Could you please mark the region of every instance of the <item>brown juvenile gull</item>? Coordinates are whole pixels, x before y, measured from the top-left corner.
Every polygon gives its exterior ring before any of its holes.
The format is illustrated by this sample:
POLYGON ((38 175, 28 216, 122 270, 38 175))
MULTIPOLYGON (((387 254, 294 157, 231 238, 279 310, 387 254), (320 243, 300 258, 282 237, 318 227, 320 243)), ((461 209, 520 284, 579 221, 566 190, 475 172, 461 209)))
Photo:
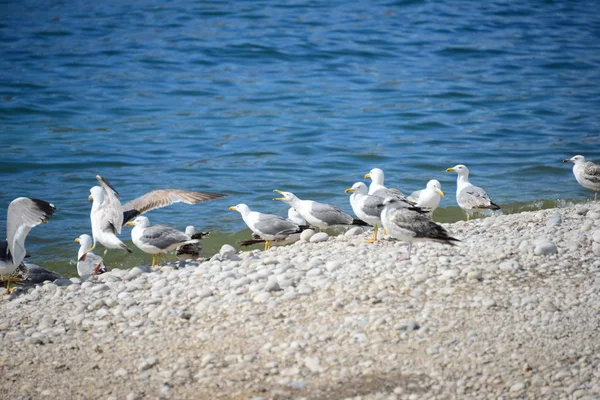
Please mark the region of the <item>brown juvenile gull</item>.
POLYGON ((584 156, 580 155, 576 155, 576 156, 563 160, 563 162, 574 162, 573 173, 578 183, 582 186, 595 192, 594 201, 597 201, 597 194, 600 189, 600 166, 590 161, 586 161, 584 156))
POLYGON ((454 167, 448 168, 446 172, 456 172, 458 176, 457 181, 456 199, 458 204, 467 214, 467 220, 469 220, 472 213, 475 213, 486 209, 493 210, 498 210, 501 208, 492 201, 484 189, 473 185, 469 182, 469 170, 465 165, 459 164, 454 167))
POLYGON ((32 228, 40 224, 46 224, 49 217, 53 215, 56 209, 54 205, 45 201, 23 197, 19 197, 11 202, 8 207, 7 214, 7 236, 6 240, 0 243, 0 280, 7 281, 7 292, 10 292, 9 282, 19 280, 10 277, 22 263, 26 255, 25 244, 25 239, 32 228))
MULTIPOLYGON (((191 259, 197 259, 200 257, 200 253, 202 249, 199 241, 198 243, 194 243, 186 244, 181 246, 176 249, 176 254, 177 258, 181 261, 191 259)), ((189 236, 193 239, 201 239, 209 234, 208 232, 197 232, 194 226, 191 225, 186 227, 185 234, 189 236)))

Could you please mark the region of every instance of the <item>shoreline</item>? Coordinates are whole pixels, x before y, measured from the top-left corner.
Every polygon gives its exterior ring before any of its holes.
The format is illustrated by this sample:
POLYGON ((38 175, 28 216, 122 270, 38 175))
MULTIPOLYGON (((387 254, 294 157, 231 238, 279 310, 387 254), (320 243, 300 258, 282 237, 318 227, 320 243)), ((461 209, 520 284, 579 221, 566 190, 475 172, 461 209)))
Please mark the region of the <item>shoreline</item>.
POLYGON ((341 234, 321 243, 301 243, 269 250, 238 253, 229 245, 209 261, 179 269, 164 267, 151 271, 145 267, 110 271, 92 282, 44 284, 21 294, 0 297, 0 375, 0 395, 27 398, 104 398, 108 399, 181 398, 318 398, 333 399, 359 396, 363 399, 483 398, 499 396, 545 398, 597 398, 600 394, 600 343, 597 339, 600 311, 600 203, 585 203, 567 207, 503 215, 443 225, 462 242, 454 247, 428 242, 414 244, 412 260, 396 261, 406 253, 406 243, 384 240, 367 245, 364 235, 341 234))

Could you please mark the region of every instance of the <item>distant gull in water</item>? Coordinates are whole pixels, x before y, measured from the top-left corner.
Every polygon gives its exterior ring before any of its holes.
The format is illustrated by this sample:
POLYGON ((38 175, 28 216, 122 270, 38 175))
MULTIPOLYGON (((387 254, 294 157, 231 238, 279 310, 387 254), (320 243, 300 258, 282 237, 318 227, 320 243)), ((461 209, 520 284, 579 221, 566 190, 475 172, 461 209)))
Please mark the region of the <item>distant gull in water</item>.
POLYGON ((252 211, 244 202, 237 205, 229 207, 230 210, 234 210, 239 212, 247 226, 257 235, 261 238, 265 240, 265 251, 271 248, 272 241, 284 239, 293 234, 300 233, 304 228, 291 221, 280 216, 272 214, 268 214, 252 211))
POLYGON ((321 229, 325 229, 329 227, 340 225, 347 225, 369 226, 366 222, 356 219, 340 210, 336 207, 332 205, 317 202, 310 200, 302 200, 290 192, 286 192, 279 190, 273 190, 283 196, 279 198, 272 199, 284 202, 295 209, 310 225, 315 226, 321 229))
POLYGON ((425 189, 419 190, 412 193, 408 198, 410 200, 416 203, 416 206, 421 208, 426 211, 431 215, 438 206, 444 194, 441 189, 441 185, 439 181, 435 180, 430 180, 427 184, 425 189))
POLYGON ((176 250, 179 247, 185 244, 197 243, 199 239, 194 239, 182 232, 170 227, 162 225, 157 225, 151 226, 148 218, 144 216, 138 216, 132 221, 126 223, 127 226, 134 226, 131 232, 131 237, 133 242, 140 250, 153 255, 152 267, 160 265, 161 257, 163 253, 176 250))
POLYGON ((432 241, 452 245, 459 240, 454 238, 449 235, 446 229, 432 221, 425 215, 401 206, 398 200, 392 197, 388 197, 384 201, 382 205, 381 221, 388 234, 394 238, 408 242, 408 258, 410 258, 412 247, 412 243, 418 241, 432 241))
POLYGON ((21 197, 14 200, 9 204, 7 212, 7 239, 0 243, 0 280, 7 281, 7 292, 10 292, 9 285, 11 281, 19 281, 11 276, 21 264, 26 256, 25 243, 25 239, 32 228, 40 224, 45 224, 48 218, 53 215, 56 209, 54 205, 42 200, 21 197))
POLYGON ((80 243, 80 247, 78 251, 77 268, 78 275, 82 278, 89 278, 90 276, 97 275, 107 272, 107 269, 103 262, 103 258, 90 251, 92 247, 92 238, 86 234, 82 234, 73 241, 80 243))
POLYGON ((574 162, 573 173, 578 183, 582 186, 595 192, 594 200, 597 201, 597 194, 600 189, 600 166, 590 161, 586 161, 584 156, 580 155, 576 155, 576 156, 563 160, 563 162, 574 162))
POLYGON ((501 208, 492 201, 484 189, 473 185, 469 182, 469 169, 464 165, 460 164, 446 170, 449 172, 456 172, 458 176, 457 181, 456 199, 458 204, 467 214, 467 220, 469 220, 472 213, 475 213, 486 209, 493 210, 498 210, 501 208))

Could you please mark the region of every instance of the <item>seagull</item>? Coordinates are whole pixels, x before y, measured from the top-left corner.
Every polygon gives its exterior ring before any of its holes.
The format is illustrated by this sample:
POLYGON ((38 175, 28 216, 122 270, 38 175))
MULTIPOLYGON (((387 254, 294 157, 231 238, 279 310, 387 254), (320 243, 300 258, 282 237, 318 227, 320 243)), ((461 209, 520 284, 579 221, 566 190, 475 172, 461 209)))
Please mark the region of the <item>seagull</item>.
POLYGON ((150 226, 150 222, 148 218, 144 216, 138 216, 132 221, 126 223, 127 226, 134 226, 131 232, 131 237, 133 242, 140 250, 153 255, 152 267, 160 265, 160 259, 163 253, 176 250, 179 247, 185 244, 197 243, 199 239, 194 239, 182 232, 170 227, 162 225, 158 225, 150 226))
POLYGON ((597 194, 600 189, 600 166, 590 161, 586 161, 584 156, 580 155, 576 155, 576 156, 563 160, 563 162, 574 162, 573 173, 578 183, 582 186, 595 192, 594 201, 597 201, 597 194))
POLYGON ((471 213, 479 212, 486 209, 495 210, 501 209, 499 206, 492 202, 485 190, 470 183, 468 179, 469 171, 465 165, 460 164, 446 170, 448 172, 455 172, 458 174, 457 183, 456 198, 458 205, 467 213, 467 220, 469 220, 471 213))
POLYGON ((378 226, 381 225, 381 206, 384 200, 382 197, 368 194, 368 189, 365 183, 361 182, 355 182, 352 187, 345 190, 345 193, 352 193, 349 200, 354 213, 360 220, 364 221, 373 226, 373 238, 366 240, 371 243, 376 242, 377 238, 378 226))
MULTIPOLYGON (((287 245, 295 243, 300 240, 301 232, 291 234, 284 238, 271 241, 271 246, 280 246, 287 245)), ((292 222, 302 227, 307 225, 306 221, 302 217, 292 206, 288 210, 288 216, 287 220, 292 222)), ((241 246, 248 246, 258 244, 262 244, 267 242, 255 233, 253 233, 252 238, 248 240, 237 242, 241 246)))
POLYGON ((25 239, 32 228, 40 224, 46 224, 49 217, 53 215, 56 209, 54 205, 45 201, 23 197, 19 197, 11 202, 8 207, 7 214, 7 236, 6 240, 0 243, 0 280, 7 281, 7 293, 11 292, 9 286, 10 282, 16 280, 10 277, 23 261, 26 255, 25 244, 25 239))
POLYGON ((78 251, 77 274, 82 278, 87 278, 91 276, 98 275, 107 272, 107 269, 103 262, 103 258, 90 251, 92 247, 92 238, 86 234, 82 234, 73 241, 80 243, 80 247, 78 251))
POLYGON ((273 241, 283 239, 293 234, 299 233, 306 227, 297 225, 297 224, 289 220, 274 214, 268 214, 252 211, 244 202, 237 205, 229 207, 229 210, 238 211, 246 224, 251 230, 261 238, 265 240, 265 251, 270 249, 273 241))
POLYGON ((416 203, 416 206, 421 208, 428 212, 431 215, 438 206, 441 199, 444 195, 443 191, 441 189, 441 185, 439 181, 435 180, 430 180, 427 184, 425 189, 419 190, 412 193, 408 198, 410 200, 416 203))
POLYGON ((132 252, 116 235, 120 233, 122 225, 139 215, 151 210, 167 206, 174 203, 183 202, 187 204, 193 204, 224 197, 224 194, 198 192, 174 189, 162 189, 152 191, 121 205, 118 194, 105 178, 98 175, 96 177, 100 184, 91 188, 89 198, 93 203, 90 215, 92 226, 93 245, 90 251, 95 249, 97 240, 107 248, 120 249, 132 252))
POLYGON ((350 225, 369 226, 366 222, 356 219, 340 210, 336 207, 332 205, 317 202, 310 200, 302 200, 290 192, 284 192, 280 190, 273 190, 284 197, 272 199, 284 202, 295 209, 308 223, 321 229, 325 229, 332 226, 341 225, 350 225))
POLYGON ((445 228, 430 220, 427 216, 401 206, 398 200, 392 197, 388 197, 383 202, 381 216, 382 225, 392 237, 408 242, 408 258, 410 258, 412 247, 412 242, 428 240, 451 245, 460 240, 450 237, 445 228))
POLYGON ((393 188, 386 188, 384 185, 384 171, 378 168, 373 168, 370 172, 364 175, 364 178, 370 178, 371 182, 368 193, 370 195, 374 195, 382 197, 395 197, 401 199, 405 199, 406 197, 402 192, 397 189, 393 188))
POLYGON ((40 284, 44 282, 48 281, 52 282, 58 279, 63 279, 63 276, 55 272, 46 269, 36 264, 22 262, 17 269, 17 275, 22 280, 17 284, 22 285, 31 285, 40 284))
MULTIPOLYGON (((191 259, 195 259, 199 258, 202 247, 199 242, 195 243, 186 244, 181 246, 176 249, 176 255, 180 261, 191 259)), ((194 226, 191 225, 186 227, 185 234, 189 236, 193 239, 201 239, 209 234, 208 232, 197 232, 194 226)))

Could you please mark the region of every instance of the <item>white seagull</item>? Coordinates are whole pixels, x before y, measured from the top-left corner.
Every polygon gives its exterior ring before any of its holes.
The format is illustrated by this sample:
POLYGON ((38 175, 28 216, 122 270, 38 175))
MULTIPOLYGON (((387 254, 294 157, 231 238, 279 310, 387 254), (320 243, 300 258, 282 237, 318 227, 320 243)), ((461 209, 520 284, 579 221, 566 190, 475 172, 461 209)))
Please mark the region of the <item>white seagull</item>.
POLYGON ((332 226, 341 225, 350 225, 369 226, 366 222, 356 219, 340 210, 336 207, 332 205, 317 202, 310 200, 302 200, 290 192, 286 192, 279 190, 273 190, 283 196, 279 198, 272 199, 284 202, 295 209, 308 223, 321 229, 325 229, 332 226))
POLYGON ((25 244, 25 239, 32 228, 40 224, 46 224, 49 217, 53 215, 56 209, 54 205, 42 200, 21 197, 14 200, 9 204, 7 212, 7 237, 5 241, 0 242, 0 280, 7 281, 7 292, 10 292, 9 283, 16 280, 10 277, 22 263, 26 255, 25 244))
POLYGON ((345 193, 352 193, 349 200, 354 213, 360 220, 364 221, 373 226, 373 233, 372 238, 366 241, 371 243, 375 242, 377 239, 378 228, 381 223, 381 216, 382 206, 384 199, 378 196, 368 194, 368 189, 365 183, 361 182, 355 182, 352 187, 345 190, 345 193))
POLYGON ((407 197, 399 190, 394 188, 387 188, 384 184, 384 172, 379 168, 372 168, 370 172, 364 175, 364 178, 370 178, 371 182, 368 193, 370 195, 374 195, 382 197, 394 197, 404 199, 407 197))
POLYGON ((160 265, 162 253, 174 251, 179 247, 186 244, 197 243, 199 239, 192 239, 189 235, 170 227, 162 225, 158 225, 150 226, 150 222, 148 218, 144 216, 138 216, 132 221, 126 223, 127 226, 134 226, 131 232, 131 237, 133 242, 140 250, 153 255, 152 267, 160 265))
POLYGON ((576 155, 576 156, 563 160, 563 162, 573 162, 573 173, 578 183, 582 186, 595 192, 594 200, 597 201, 597 194, 600 189, 600 166, 590 161, 586 161, 584 156, 580 155, 576 155))
POLYGON ((304 228, 289 220, 274 214, 268 214, 252 211, 244 202, 237 205, 229 207, 229 210, 234 210, 239 212, 247 226, 257 235, 261 238, 265 240, 265 251, 270 248, 273 241, 284 239, 293 234, 300 233, 304 228))
POLYGON ((472 213, 475 213, 486 209, 497 210, 501 208, 492 201, 484 189, 473 185, 468 181, 469 171, 465 165, 459 164, 454 167, 448 168, 446 172, 456 172, 458 176, 457 181, 456 199, 458 204, 467 214, 467 220, 469 220, 472 213))
POLYGON ((431 215, 438 206, 444 194, 441 189, 441 185, 439 181, 435 180, 430 180, 427 184, 425 189, 419 190, 414 192, 407 198, 416 203, 416 206, 421 208, 426 211, 431 215))
POLYGON ((408 258, 410 258, 412 247, 412 243, 418 241, 432 241, 452 245, 459 240, 454 238, 449 235, 446 229, 432 221, 425 215, 415 211, 406 208, 401 205, 398 200, 392 197, 389 197, 384 200, 382 207, 381 218, 382 224, 390 236, 408 242, 408 258))
POLYGON ((107 269, 103 262, 103 258, 95 254, 90 250, 92 247, 92 239, 88 234, 83 234, 74 240, 81 245, 78 251, 77 268, 78 275, 82 278, 87 278, 94 275, 98 275, 107 272, 107 269))

